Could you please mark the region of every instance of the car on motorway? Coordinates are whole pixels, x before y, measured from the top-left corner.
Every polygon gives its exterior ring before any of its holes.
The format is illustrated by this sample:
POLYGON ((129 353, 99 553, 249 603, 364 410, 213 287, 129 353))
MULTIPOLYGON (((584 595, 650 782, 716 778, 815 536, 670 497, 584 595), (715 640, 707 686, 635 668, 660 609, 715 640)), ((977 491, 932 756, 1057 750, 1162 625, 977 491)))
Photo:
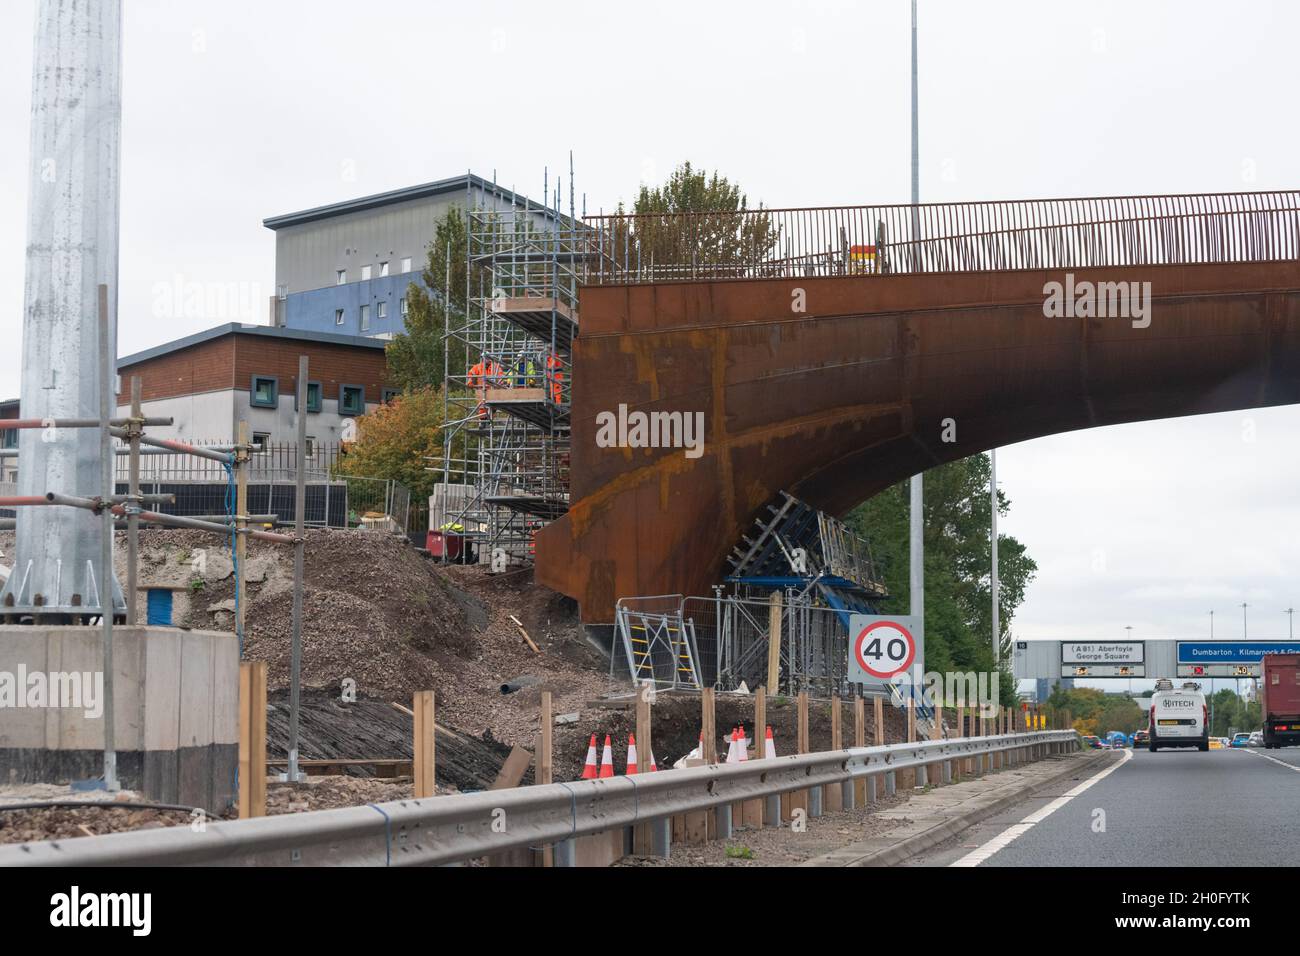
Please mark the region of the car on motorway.
POLYGON ((1263 735, 1262 730, 1257 730, 1250 734, 1248 745, 1250 747, 1259 747, 1263 745, 1263 735))
POLYGON ((1249 746, 1249 742, 1251 737, 1250 733, 1245 732, 1241 732, 1234 735, 1230 742, 1230 746, 1234 748, 1243 748, 1249 746))
POLYGON ((1216 750, 1225 749, 1224 739, 1219 737, 1213 737, 1209 739, 1209 750, 1216 750))
POLYGON ((1094 735, 1082 735, 1082 740, 1085 746, 1092 749, 1104 749, 1105 745, 1101 740, 1101 739, 1094 735))
POLYGON ((1202 752, 1210 750, 1211 742, 1209 734, 1208 705, 1199 685, 1189 681, 1176 688, 1170 678, 1161 678, 1156 681, 1156 689, 1151 699, 1148 729, 1149 737, 1148 748, 1153 753, 1162 748, 1194 746, 1202 752))
POLYGON ((1147 746, 1149 743, 1149 732, 1144 729, 1138 729, 1133 736, 1133 747, 1147 746))

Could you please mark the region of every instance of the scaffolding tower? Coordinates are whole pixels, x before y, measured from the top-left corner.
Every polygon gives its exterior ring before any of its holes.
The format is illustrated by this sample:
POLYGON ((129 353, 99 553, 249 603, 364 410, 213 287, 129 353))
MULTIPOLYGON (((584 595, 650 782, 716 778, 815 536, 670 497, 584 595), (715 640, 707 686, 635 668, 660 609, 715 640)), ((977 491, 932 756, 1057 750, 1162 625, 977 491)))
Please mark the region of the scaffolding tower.
POLYGON ((583 262, 591 252, 590 231, 577 217, 570 159, 569 214, 561 213, 562 185, 545 182, 542 205, 493 184, 490 190, 468 190, 466 205, 466 307, 462 324, 449 320, 445 331, 444 452, 441 511, 445 524, 462 535, 461 560, 505 565, 533 562, 535 531, 568 511, 571 374, 571 354, 578 321, 578 288, 583 262))

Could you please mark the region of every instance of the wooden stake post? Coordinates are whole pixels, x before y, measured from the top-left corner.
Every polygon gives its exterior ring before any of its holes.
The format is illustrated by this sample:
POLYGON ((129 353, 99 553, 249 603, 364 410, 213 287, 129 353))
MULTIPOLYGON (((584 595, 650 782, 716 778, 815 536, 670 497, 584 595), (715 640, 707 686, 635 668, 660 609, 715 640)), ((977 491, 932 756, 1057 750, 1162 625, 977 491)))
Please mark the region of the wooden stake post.
MULTIPOLYGON (((651 711, 648 688, 643 687, 637 692, 635 717, 636 721, 637 767, 638 774, 646 774, 650 772, 651 732, 651 711)), ((638 855, 652 855, 654 851, 652 825, 647 823, 633 826, 633 854, 638 855)))
MULTIPOLYGON (((840 698, 836 695, 831 698, 831 750, 843 750, 842 725, 842 711, 840 698)), ((824 785, 823 790, 823 807, 826 812, 835 812, 843 810, 843 791, 839 783, 824 785)))
POLYGON ((267 665, 265 661, 240 663, 239 705, 240 721, 239 754, 239 789, 238 812, 241 819, 266 816, 266 794, 267 762, 266 742, 267 730, 266 710, 267 700, 267 665))
MULTIPOLYGON (((540 700, 539 725, 535 781, 538 786, 553 783, 553 697, 551 691, 542 691, 540 700)), ((542 849, 540 862, 542 867, 554 867, 554 850, 552 846, 547 846, 542 849)))
POLYGON ((415 800, 435 796, 436 762, 435 710, 434 691, 419 691, 414 694, 413 702, 414 722, 414 754, 413 767, 415 800))
MULTIPOLYGON (((802 754, 809 753, 808 698, 806 692, 799 694, 796 699, 797 707, 797 730, 796 753, 802 754)), ((806 824, 808 818, 809 796, 808 790, 802 789, 783 795, 782 802, 782 817, 786 822, 793 819, 795 810, 801 810, 806 824)))
MULTIPOLYGON (((674 838, 686 844, 695 845, 706 843, 717 834, 713 810, 688 811, 681 815, 681 821, 674 834, 674 838)), ((701 755, 705 766, 717 763, 716 742, 715 691, 711 688, 706 688, 701 691, 701 755)))
POLYGON ((248 499, 249 424, 245 419, 238 422, 237 443, 240 447, 234 451, 236 488, 236 526, 241 532, 235 536, 236 591, 235 630, 241 649, 244 645, 246 632, 246 612, 248 601, 244 589, 244 583, 247 579, 245 564, 247 549, 247 536, 244 532, 247 527, 248 499))
POLYGON ((774 591, 769 597, 769 632, 767 674, 766 688, 772 689, 774 693, 779 693, 779 673, 780 653, 782 638, 782 597, 780 591, 774 591))

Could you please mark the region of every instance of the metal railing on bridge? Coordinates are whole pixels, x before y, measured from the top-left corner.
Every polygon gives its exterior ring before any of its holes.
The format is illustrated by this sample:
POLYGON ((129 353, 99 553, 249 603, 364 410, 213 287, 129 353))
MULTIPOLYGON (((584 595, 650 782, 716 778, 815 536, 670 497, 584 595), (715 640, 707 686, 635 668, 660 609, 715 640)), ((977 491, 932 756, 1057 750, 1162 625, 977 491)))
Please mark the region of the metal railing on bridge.
POLYGON ((732 212, 599 215, 586 218, 594 251, 586 258, 584 282, 597 285, 701 280, 815 277, 1276 261, 1300 259, 1300 191, 1285 191, 899 205, 741 210, 732 212))

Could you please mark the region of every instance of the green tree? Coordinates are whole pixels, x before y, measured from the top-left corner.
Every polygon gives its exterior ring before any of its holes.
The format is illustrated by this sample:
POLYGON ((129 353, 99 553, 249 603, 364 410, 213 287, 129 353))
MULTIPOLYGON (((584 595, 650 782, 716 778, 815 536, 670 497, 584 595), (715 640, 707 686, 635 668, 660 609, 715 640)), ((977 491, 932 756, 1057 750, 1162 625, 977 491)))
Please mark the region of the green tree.
MULTIPOLYGON (((988 491, 990 464, 987 455, 976 455, 932 469, 925 474, 924 538, 925 546, 925 642, 927 671, 1001 669, 1000 685, 1003 704, 1016 703, 1015 682, 1007 666, 1011 621, 1037 568, 1021 543, 1012 536, 999 534, 999 606, 1001 654, 996 662, 991 644, 991 546, 990 542, 991 506, 988 491)), ((871 499, 850 513, 849 524, 868 539, 891 595, 881 603, 882 611, 904 613, 910 608, 908 484, 901 482, 871 499)), ((999 516, 1007 515, 1011 501, 999 490, 999 516)))
MULTIPOLYGON (((694 168, 688 160, 675 169, 663 186, 642 185, 631 210, 632 220, 617 220, 606 238, 608 255, 615 263, 663 275, 666 269, 688 275, 695 270, 716 274, 731 269, 753 276, 756 265, 770 260, 780 238, 779 229, 767 213, 749 210, 747 197, 738 186, 715 172, 708 174, 694 168)), ((622 202, 616 212, 628 214, 622 202)))
POLYGON ((396 479, 409 488, 414 496, 428 498, 441 475, 427 468, 440 466, 443 455, 443 402, 440 390, 432 387, 420 387, 404 393, 388 403, 357 419, 357 439, 335 465, 335 474, 373 478, 396 479))
MULTIPOLYGON (((427 248, 426 264, 422 272, 423 286, 410 282, 407 291, 407 314, 404 321, 404 331, 395 335, 386 347, 389 380, 404 391, 442 386, 444 374, 444 356, 449 341, 445 335, 448 325, 454 330, 465 326, 467 281, 467 227, 464 214, 458 206, 452 206, 436 224, 434 237, 427 248)), ((453 338, 450 342, 451 353, 446 359, 454 374, 462 374, 466 366, 464 344, 453 338)))

